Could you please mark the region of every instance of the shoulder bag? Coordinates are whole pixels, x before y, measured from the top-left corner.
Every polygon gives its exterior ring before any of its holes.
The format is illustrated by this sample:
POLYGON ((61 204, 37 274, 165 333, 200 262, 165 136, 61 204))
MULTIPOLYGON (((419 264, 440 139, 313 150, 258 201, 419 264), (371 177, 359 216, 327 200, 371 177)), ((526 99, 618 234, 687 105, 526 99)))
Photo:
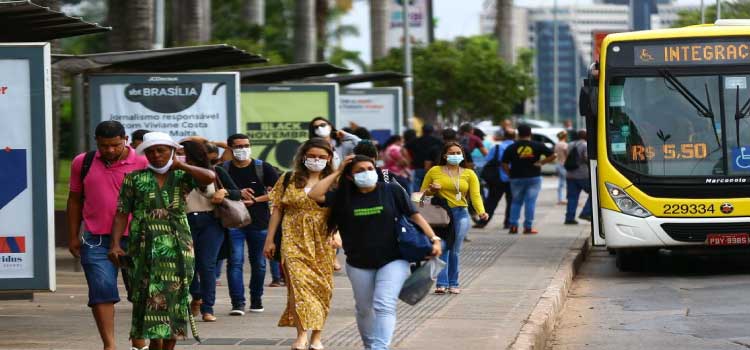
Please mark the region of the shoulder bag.
POLYGON ((431 201, 426 201, 427 196, 426 196, 425 192, 414 192, 413 197, 419 198, 416 207, 417 211, 424 217, 428 224, 434 227, 439 227, 448 226, 450 223, 450 218, 446 210, 442 207, 431 203, 431 201))
MULTIPOLYGON (((398 208, 392 190, 385 183, 384 189, 389 197, 395 212, 395 217, 394 232, 397 238, 400 253, 402 258, 410 262, 418 262, 426 259, 432 252, 432 244, 429 239, 419 227, 413 224, 409 218, 405 214, 398 212, 398 208)), ((398 191, 405 196, 406 192, 398 191)))
MULTIPOLYGON (((225 197, 220 204, 216 205, 214 212, 215 216, 220 219, 222 226, 226 228, 240 228, 252 224, 252 219, 248 209, 241 200, 233 200, 225 197)), ((222 183, 218 173, 216 177, 219 190, 220 189, 226 189, 222 183)))

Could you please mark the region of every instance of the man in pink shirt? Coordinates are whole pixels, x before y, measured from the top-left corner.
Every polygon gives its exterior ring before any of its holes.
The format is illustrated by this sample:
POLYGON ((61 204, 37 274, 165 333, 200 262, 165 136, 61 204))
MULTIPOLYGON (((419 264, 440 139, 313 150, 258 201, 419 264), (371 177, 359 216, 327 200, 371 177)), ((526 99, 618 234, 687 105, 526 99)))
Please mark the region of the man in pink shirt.
MULTIPOLYGON (((80 257, 89 289, 89 301, 105 350, 115 349, 114 330, 114 304, 120 301, 117 285, 118 268, 106 257, 110 247, 110 234, 116 211, 121 184, 126 174, 146 168, 148 163, 145 157, 137 155, 133 148, 127 145, 127 137, 123 125, 116 121, 104 121, 95 128, 97 151, 80 154, 72 161, 67 209, 69 236, 69 250, 73 256, 80 257), (82 221, 84 225, 83 235, 80 235, 82 221)), ((142 348, 145 344, 132 344, 137 348, 142 348)), ((123 239, 123 245, 127 245, 127 239, 123 239)))

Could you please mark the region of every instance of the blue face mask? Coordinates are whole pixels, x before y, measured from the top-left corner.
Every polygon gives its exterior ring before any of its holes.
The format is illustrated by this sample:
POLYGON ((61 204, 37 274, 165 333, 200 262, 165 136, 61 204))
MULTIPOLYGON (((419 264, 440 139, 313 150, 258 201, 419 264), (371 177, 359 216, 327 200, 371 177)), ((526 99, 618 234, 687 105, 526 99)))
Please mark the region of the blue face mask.
POLYGON ((459 165, 464 159, 463 155, 459 154, 457 155, 447 155, 446 159, 447 159, 448 164, 455 165, 459 165))
POLYGON ((375 186, 378 180, 378 176, 376 170, 370 170, 354 174, 353 177, 355 185, 360 188, 370 188, 375 186))

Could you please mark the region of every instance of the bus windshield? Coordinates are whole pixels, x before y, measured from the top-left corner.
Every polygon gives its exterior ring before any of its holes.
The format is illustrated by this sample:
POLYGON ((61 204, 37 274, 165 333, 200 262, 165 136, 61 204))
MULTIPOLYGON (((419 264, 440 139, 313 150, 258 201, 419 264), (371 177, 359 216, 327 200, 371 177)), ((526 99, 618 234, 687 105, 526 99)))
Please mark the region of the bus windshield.
POLYGON ((607 125, 608 153, 615 164, 640 174, 657 177, 684 176, 750 176, 750 116, 744 116, 750 108, 749 74, 675 76, 664 70, 657 76, 615 77, 610 81, 607 93, 607 125))

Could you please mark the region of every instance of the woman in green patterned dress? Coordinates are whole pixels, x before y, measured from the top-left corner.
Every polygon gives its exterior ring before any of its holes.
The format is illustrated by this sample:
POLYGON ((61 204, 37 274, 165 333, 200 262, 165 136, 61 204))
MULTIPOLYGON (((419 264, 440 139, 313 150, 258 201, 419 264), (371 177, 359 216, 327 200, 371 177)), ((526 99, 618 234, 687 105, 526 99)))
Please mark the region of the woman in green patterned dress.
POLYGON ((210 184, 214 181, 215 175, 211 170, 189 165, 176 159, 174 150, 182 148, 165 133, 154 132, 144 135, 144 142, 135 150, 140 154, 145 154, 149 162, 148 169, 126 175, 121 189, 117 212, 112 229, 112 243, 109 256, 116 265, 126 265, 131 279, 133 311, 130 339, 151 339, 149 349, 174 349, 176 339, 185 339, 189 321, 193 337, 199 340, 194 320, 189 311, 189 288, 194 272, 194 262, 193 243, 185 212, 185 197, 192 189, 210 184), (127 254, 120 248, 119 241, 128 223, 128 219, 131 214, 130 231, 130 243, 127 254))

